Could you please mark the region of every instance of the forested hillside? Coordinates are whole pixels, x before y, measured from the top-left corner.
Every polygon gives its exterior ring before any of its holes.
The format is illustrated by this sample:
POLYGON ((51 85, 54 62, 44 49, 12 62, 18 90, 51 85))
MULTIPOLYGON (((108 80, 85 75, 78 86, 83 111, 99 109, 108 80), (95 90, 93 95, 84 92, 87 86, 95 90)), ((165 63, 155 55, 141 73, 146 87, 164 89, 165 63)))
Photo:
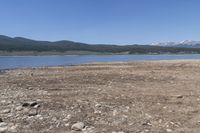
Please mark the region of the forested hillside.
POLYGON ((70 41, 58 41, 54 42, 46 41, 39 41, 18 37, 13 38, 1 35, 0 38, 0 51, 14 52, 15 51, 21 52, 26 51, 47 52, 53 51, 54 52, 78 51, 84 51, 108 53, 114 53, 112 54, 125 52, 129 54, 148 54, 155 53, 153 54, 172 53, 200 53, 200 49, 196 48, 187 48, 167 47, 160 46, 146 45, 136 45, 138 44, 130 45, 116 45, 96 44, 88 44, 70 41))

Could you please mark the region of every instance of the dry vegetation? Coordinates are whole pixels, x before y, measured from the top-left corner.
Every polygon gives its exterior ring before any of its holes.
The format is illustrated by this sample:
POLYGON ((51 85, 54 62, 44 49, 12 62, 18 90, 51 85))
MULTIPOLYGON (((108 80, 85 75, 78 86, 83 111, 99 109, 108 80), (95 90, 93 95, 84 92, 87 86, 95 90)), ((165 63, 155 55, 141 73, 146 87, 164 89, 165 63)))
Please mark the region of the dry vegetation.
POLYGON ((102 63, 79 65, 81 66, 55 67, 49 68, 27 69, 10 70, 5 72, 0 72, 0 131, 11 132, 49 132, 72 133, 76 132, 93 133, 166 133, 170 132, 175 133, 199 133, 200 129, 200 61, 154 61, 150 62, 102 63), (71 126, 76 123, 76 125, 71 126))

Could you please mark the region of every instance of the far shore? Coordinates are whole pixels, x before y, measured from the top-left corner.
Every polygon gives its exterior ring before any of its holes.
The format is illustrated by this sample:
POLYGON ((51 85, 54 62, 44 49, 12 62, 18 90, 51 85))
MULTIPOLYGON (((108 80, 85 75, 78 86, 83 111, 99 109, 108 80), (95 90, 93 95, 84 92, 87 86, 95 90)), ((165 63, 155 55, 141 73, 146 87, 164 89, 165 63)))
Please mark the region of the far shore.
POLYGON ((101 52, 85 51, 67 51, 63 52, 51 51, 40 51, 42 52, 34 51, 10 51, 12 52, 8 51, 0 51, 0 56, 51 56, 51 55, 55 56, 58 55, 56 56, 69 55, 182 55, 186 54, 184 55, 191 54, 200 54, 198 53, 194 53, 196 52, 190 53, 186 53, 182 52, 176 53, 135 53, 129 54, 129 52, 112 53, 106 52, 101 52))

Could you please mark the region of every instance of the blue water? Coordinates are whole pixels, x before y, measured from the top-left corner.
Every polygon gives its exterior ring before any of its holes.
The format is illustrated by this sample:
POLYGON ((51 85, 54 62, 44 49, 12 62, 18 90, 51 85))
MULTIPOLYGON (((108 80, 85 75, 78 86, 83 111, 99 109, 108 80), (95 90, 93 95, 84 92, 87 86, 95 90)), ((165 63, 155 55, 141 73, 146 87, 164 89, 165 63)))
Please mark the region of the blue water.
POLYGON ((8 69, 23 68, 52 66, 67 65, 73 65, 86 63, 99 62, 107 62, 122 61, 151 60, 166 60, 189 59, 200 59, 200 54, 193 54, 189 55, 112 55, 102 56, 94 55, 74 56, 49 56, 0 56, 0 69, 8 69))

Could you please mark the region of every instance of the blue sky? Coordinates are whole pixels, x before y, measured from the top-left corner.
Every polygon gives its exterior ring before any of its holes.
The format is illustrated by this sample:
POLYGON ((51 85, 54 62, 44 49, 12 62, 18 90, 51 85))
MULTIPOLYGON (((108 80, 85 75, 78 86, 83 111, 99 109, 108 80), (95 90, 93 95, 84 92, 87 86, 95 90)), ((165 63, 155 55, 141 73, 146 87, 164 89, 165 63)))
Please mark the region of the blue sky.
POLYGON ((19 36, 40 40, 48 40, 52 41, 59 40, 71 40, 80 42, 93 43, 116 44, 146 44, 156 42, 174 41, 191 40, 200 40, 200 0, 0 0, 0 34, 10 36, 12 37, 19 36))

